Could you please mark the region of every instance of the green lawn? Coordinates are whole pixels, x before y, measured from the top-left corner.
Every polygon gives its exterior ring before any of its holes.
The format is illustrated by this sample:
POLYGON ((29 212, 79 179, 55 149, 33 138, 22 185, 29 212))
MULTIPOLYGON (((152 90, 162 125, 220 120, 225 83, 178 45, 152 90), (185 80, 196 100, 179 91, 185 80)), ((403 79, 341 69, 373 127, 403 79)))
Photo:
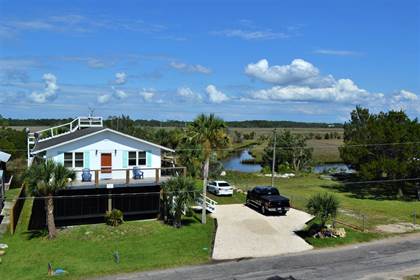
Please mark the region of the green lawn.
POLYGON ((85 277, 125 272, 147 270, 195 264, 205 263, 209 261, 210 257, 214 226, 213 220, 209 217, 207 225, 201 225, 196 218, 184 218, 184 226, 178 229, 165 225, 158 221, 135 221, 127 222, 116 228, 109 227, 103 224, 76 226, 61 230, 55 240, 47 240, 43 237, 32 237, 25 229, 30 213, 31 201, 26 201, 16 234, 12 236, 8 235, 0 239, 0 243, 6 243, 9 247, 6 255, 2 257, 0 268, 1 279, 47 279, 47 266, 49 261, 56 268, 62 268, 70 273, 62 279, 80 279, 85 277), (119 252, 120 260, 118 265, 114 260, 113 254, 115 250, 119 252))
MULTIPOLYGON (((420 212, 420 202, 416 201, 409 202, 394 200, 386 200, 366 199, 356 198, 350 193, 340 191, 338 187, 339 183, 332 181, 320 179, 316 174, 311 174, 289 179, 275 178, 275 184, 282 194, 290 198, 293 207, 304 210, 308 198, 312 195, 321 192, 330 192, 335 194, 339 199, 341 203, 341 211, 338 218, 347 222, 361 227, 363 222, 362 215, 365 215, 366 228, 371 229, 380 224, 387 224, 401 222, 413 222, 412 215, 415 209, 418 216, 420 212)), ((257 185, 271 185, 271 177, 258 176, 257 174, 249 174, 234 172, 229 172, 224 179, 243 190, 247 190, 257 185)), ((420 221, 419 217, 416 221, 420 221)))
POLYGON ((219 204, 244 204, 245 202, 246 195, 235 191, 234 192, 232 196, 217 196, 210 193, 207 193, 207 194, 209 198, 214 200, 219 204))

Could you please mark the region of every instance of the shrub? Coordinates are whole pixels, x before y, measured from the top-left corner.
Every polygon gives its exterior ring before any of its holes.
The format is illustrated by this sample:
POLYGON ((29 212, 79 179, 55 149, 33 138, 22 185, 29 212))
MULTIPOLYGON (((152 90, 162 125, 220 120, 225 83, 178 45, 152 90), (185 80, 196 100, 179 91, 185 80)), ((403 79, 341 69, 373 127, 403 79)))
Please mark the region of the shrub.
POLYGON ((320 222, 321 227, 325 227, 326 222, 330 219, 336 217, 338 211, 339 205, 339 201, 337 197, 332 194, 328 193, 321 194, 316 194, 309 198, 306 207, 310 213, 318 218, 320 222))
POLYGON ((107 211, 105 215, 105 221, 107 225, 113 226, 115 227, 123 223, 123 212, 117 209, 112 209, 111 211, 107 211))

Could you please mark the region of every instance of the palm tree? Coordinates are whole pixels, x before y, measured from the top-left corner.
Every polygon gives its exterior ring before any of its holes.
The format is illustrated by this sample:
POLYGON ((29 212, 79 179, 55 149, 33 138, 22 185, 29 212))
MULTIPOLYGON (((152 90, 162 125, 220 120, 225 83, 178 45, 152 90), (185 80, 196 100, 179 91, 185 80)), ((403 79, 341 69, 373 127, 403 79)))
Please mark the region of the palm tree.
POLYGON ((68 169, 62 164, 54 161, 50 159, 43 163, 35 164, 31 165, 25 172, 24 177, 24 181, 26 184, 30 193, 35 196, 44 197, 44 205, 46 213, 46 221, 48 228, 48 236, 50 240, 56 236, 56 229, 54 219, 54 205, 53 196, 60 190, 66 187, 69 179, 75 180, 75 175, 74 171, 68 169))
POLYGON ((338 198, 332 194, 328 193, 324 193, 322 194, 318 193, 310 197, 307 203, 306 207, 309 213, 315 216, 320 220, 320 224, 321 228, 324 228, 327 221, 331 218, 335 218, 338 212, 338 209, 340 204, 338 198))
POLYGON ((182 214, 189 204, 195 200, 196 193, 195 186, 195 181, 191 178, 181 176, 170 179, 162 184, 162 188, 164 201, 164 214, 167 218, 169 211, 169 216, 173 216, 174 226, 180 228, 181 226, 181 220, 182 214))
POLYGON ((203 194, 202 217, 202 223, 205 224, 206 222, 206 209, 205 205, 206 201, 206 189, 209 171, 210 156, 211 156, 213 150, 224 147, 229 143, 229 139, 226 133, 226 124, 222 119, 217 117, 213 114, 208 115, 200 114, 188 127, 187 134, 191 141, 200 144, 203 150, 204 159, 203 170, 203 194))

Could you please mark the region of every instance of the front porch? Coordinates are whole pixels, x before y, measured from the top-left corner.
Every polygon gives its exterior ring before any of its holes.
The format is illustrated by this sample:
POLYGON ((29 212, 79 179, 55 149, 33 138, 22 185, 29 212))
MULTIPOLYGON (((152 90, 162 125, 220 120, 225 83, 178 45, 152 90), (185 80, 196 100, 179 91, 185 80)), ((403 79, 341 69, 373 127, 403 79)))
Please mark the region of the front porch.
POLYGON ((163 167, 161 168, 142 168, 138 170, 143 174, 142 179, 135 175, 133 169, 107 169, 83 171, 79 170, 76 171, 76 180, 69 182, 68 189, 82 189, 105 188, 114 188, 133 187, 152 186, 159 185, 173 177, 182 176, 186 175, 186 167, 163 167))

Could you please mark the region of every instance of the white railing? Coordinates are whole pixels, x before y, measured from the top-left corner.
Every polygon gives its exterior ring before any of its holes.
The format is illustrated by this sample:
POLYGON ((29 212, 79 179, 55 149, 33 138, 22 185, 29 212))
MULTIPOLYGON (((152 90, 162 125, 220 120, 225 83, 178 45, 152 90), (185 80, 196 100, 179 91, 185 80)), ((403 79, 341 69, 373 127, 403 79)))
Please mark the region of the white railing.
POLYGON ((42 141, 50 139, 61 135, 70 133, 82 128, 95 127, 103 127, 103 121, 102 117, 79 117, 68 123, 41 130, 32 133, 32 136, 37 135, 37 141, 42 141))
POLYGON ((82 128, 95 127, 103 127, 103 121, 102 117, 78 117, 70 122, 60 125, 45 129, 40 130, 33 133, 29 133, 27 138, 28 156, 28 166, 30 165, 32 156, 31 151, 36 143, 37 142, 41 142, 53 138, 67 134, 71 133, 82 128))
MULTIPOLYGON (((213 213, 217 210, 216 209, 217 202, 213 200, 206 196, 205 203, 206 210, 212 213, 213 213)), ((197 207, 195 208, 200 208, 202 209, 204 195, 202 194, 199 195, 201 196, 196 199, 197 207)))

